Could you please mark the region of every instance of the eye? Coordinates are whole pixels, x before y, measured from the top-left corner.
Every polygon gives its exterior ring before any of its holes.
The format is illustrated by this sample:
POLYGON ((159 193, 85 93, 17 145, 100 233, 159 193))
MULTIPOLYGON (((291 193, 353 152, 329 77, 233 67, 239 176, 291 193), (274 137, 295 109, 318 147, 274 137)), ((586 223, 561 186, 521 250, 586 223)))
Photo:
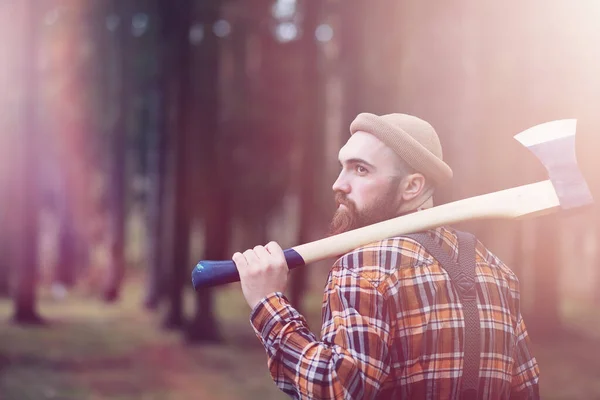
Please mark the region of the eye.
POLYGON ((356 165, 355 169, 357 173, 361 174, 362 175, 367 173, 369 171, 366 168, 360 165, 356 165))

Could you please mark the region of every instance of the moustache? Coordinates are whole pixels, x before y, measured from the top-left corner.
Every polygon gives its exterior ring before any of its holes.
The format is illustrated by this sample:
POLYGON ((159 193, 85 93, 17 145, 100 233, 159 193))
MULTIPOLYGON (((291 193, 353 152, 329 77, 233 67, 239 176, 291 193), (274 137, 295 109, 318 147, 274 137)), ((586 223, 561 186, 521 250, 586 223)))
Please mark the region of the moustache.
POLYGON ((353 201, 347 198, 343 193, 339 192, 338 191, 335 195, 335 201, 337 206, 339 207, 339 205, 344 205, 348 208, 352 210, 356 210, 356 206, 353 201))

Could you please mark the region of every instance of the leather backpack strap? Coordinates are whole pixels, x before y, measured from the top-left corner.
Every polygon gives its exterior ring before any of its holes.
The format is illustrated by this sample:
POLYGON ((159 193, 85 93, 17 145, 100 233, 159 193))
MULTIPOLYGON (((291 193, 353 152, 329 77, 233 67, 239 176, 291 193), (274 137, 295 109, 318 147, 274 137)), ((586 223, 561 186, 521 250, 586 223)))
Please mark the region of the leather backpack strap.
POLYGON ((470 233, 457 231, 459 247, 458 263, 428 234, 424 232, 404 235, 401 236, 411 238, 421 244, 440 264, 449 274, 451 283, 458 293, 463 309, 465 327, 464 348, 464 359, 461 398, 467 400, 476 399, 479 387, 479 377, 481 350, 481 331, 479 313, 477 305, 476 264, 475 248, 477 239, 470 233))

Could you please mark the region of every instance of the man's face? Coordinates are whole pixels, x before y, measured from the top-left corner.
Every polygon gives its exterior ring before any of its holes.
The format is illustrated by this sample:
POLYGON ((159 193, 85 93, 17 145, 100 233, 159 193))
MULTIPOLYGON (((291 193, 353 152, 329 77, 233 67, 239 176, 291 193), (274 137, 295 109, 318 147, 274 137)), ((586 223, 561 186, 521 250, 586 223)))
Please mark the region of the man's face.
POLYGON ((404 172, 399 157, 388 147, 373 135, 363 132, 356 132, 341 149, 338 156, 342 169, 332 188, 336 198, 337 208, 330 226, 330 234, 337 234, 398 216, 399 210, 402 203, 402 180, 404 172))

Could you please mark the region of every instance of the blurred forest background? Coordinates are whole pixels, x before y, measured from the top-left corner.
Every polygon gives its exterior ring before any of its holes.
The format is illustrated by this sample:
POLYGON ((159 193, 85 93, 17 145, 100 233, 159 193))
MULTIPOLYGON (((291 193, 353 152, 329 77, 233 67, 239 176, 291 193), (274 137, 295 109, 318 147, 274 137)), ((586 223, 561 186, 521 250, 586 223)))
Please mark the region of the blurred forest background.
MULTIPOLYGON (((349 123, 360 112, 414 114, 432 123, 441 137, 446 159, 455 171, 455 183, 436 197, 438 204, 547 178, 541 165, 511 137, 530 126, 555 119, 579 117, 584 130, 598 127, 596 112, 600 99, 600 4, 596 1, 525 0, 504 2, 392 0, 1 0, 0 7, 0 399, 284 399, 267 374, 265 354, 248 324, 249 311, 237 283, 195 294, 189 275, 199 259, 228 259, 233 252, 276 239, 285 248, 323 237, 334 208, 331 186, 339 170, 336 152, 347 139, 349 123)), ((542 396, 547 399, 600 399, 600 299, 599 216, 593 209, 523 221, 489 221, 465 224, 515 271, 520 278, 524 310, 542 374, 542 396)), ((288 295, 309 321, 314 332, 319 332, 321 292, 331 259, 293 272, 288 295)))

